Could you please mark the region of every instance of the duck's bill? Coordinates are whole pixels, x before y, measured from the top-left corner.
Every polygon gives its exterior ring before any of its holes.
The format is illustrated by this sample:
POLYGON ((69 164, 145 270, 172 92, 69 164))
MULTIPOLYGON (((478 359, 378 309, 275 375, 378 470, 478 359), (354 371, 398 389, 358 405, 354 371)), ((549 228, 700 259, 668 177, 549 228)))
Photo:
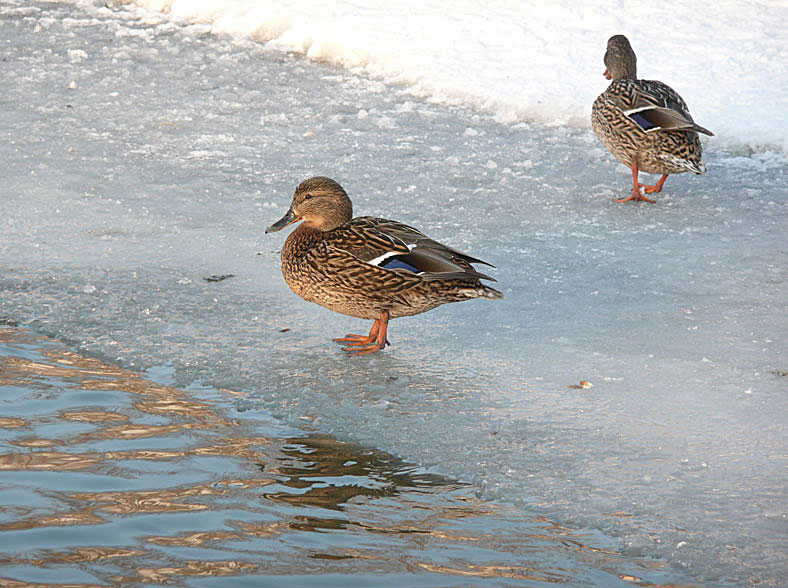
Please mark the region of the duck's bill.
POLYGON ((278 221, 268 227, 265 231, 266 234, 272 232, 278 231, 292 224, 301 220, 301 217, 295 215, 291 207, 284 216, 278 221))

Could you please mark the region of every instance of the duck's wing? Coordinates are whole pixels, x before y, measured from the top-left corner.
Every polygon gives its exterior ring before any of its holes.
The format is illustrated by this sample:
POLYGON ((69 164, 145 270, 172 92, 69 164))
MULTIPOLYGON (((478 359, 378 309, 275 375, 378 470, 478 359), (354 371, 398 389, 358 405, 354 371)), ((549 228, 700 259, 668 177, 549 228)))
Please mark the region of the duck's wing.
POLYGON ((351 254, 362 262, 376 267, 393 271, 404 271, 416 275, 425 280, 464 279, 494 279, 475 270, 470 263, 480 263, 492 266, 488 263, 432 240, 417 229, 396 221, 371 217, 357 217, 350 222, 332 231, 326 242, 329 247, 340 249, 351 254))
POLYGON ((659 130, 682 130, 693 131, 713 136, 712 132, 694 122, 684 101, 678 93, 669 86, 656 80, 633 80, 628 86, 628 92, 620 94, 621 98, 619 106, 623 113, 647 132, 659 130))

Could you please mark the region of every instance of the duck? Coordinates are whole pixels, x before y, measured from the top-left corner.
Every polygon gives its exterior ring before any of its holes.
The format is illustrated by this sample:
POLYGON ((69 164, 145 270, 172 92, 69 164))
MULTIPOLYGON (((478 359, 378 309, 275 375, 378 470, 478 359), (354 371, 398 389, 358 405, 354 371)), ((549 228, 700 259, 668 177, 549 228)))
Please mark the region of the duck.
POLYGON ((353 217, 352 202, 343 187, 331 178, 320 176, 305 180, 297 186, 289 208, 282 218, 268 227, 265 234, 278 231, 295 223, 302 223, 287 237, 281 251, 281 268, 285 281, 293 292, 304 299, 341 314, 374 321, 368 335, 350 334, 334 339, 348 355, 363 355, 382 350, 388 344, 388 324, 391 319, 424 313, 443 304, 477 298, 502 299, 503 293, 481 282, 493 278, 475 270, 472 264, 493 265, 433 240, 420 231, 401 222, 368 216, 353 217))
POLYGON ((696 174, 703 174, 707 170, 702 160, 702 148, 698 133, 714 136, 712 132, 694 122, 685 101, 675 90, 660 81, 638 79, 636 56, 626 36, 618 34, 608 40, 604 61, 606 68, 603 76, 612 81, 608 87, 594 102, 592 108, 592 127, 598 139, 620 162, 631 168, 633 183, 632 194, 615 202, 637 201, 656 202, 640 192, 641 187, 647 195, 661 192, 668 175, 690 171, 696 174), (652 186, 639 183, 639 172, 661 174, 661 178, 652 186))

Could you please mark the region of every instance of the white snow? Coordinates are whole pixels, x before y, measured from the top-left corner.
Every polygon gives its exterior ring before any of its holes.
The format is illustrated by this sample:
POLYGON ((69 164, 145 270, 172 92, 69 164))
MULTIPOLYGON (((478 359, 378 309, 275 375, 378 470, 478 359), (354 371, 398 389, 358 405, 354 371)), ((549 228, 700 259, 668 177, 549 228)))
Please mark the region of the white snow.
POLYGON ((788 151, 788 45, 785 34, 788 29, 788 5, 781 1, 700 0, 688 3, 658 3, 650 0, 578 2, 539 0, 510 0, 484 3, 473 0, 399 0, 395 2, 359 2, 347 0, 134 0, 136 4, 179 21, 200 24, 205 32, 264 42, 270 47, 306 54, 308 58, 342 66, 406 86, 414 95, 447 104, 461 104, 492 113, 501 121, 535 121, 548 124, 589 127, 590 104, 608 83, 602 76, 606 40, 615 33, 627 34, 637 54, 640 78, 659 79, 675 88, 685 98, 696 121, 715 132, 715 142, 730 149, 788 151))

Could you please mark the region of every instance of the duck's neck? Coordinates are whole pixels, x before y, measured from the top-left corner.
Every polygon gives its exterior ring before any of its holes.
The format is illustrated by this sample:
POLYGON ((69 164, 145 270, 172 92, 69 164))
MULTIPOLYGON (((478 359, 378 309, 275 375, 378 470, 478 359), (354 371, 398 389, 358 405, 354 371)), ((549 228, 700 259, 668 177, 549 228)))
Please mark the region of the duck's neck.
POLYGON ((627 80, 637 80, 637 66, 634 54, 630 56, 626 55, 617 61, 609 71, 610 71, 612 81, 627 80))
POLYGON ((304 255, 324 238, 325 232, 301 224, 288 236, 282 249, 282 259, 289 258, 296 258, 304 255))

